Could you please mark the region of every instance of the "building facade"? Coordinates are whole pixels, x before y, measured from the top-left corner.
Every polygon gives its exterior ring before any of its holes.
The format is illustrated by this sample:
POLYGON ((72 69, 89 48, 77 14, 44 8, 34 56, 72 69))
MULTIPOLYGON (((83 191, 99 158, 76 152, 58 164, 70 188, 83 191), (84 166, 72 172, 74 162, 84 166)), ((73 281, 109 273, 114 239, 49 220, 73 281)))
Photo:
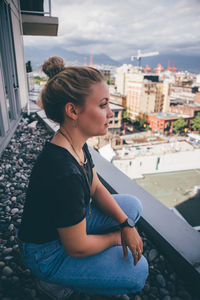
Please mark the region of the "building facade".
MULTIPOLYGON (((25 109, 29 100, 27 80, 24 53, 23 36, 24 34, 33 35, 53 35, 52 32, 57 33, 58 19, 50 16, 45 16, 41 11, 41 15, 35 15, 32 7, 29 8, 31 12, 27 11, 26 10, 25 19, 23 17, 23 13, 20 6, 20 1, 16 0, 0 0, 0 100, 0 154, 3 150, 6 147, 16 128, 20 120, 22 111, 25 109)), ((35 7, 35 11, 37 11, 37 4, 35 7)), ((37 1, 38 4, 41 1, 37 1)))
POLYGON ((24 56, 23 47, 21 19, 19 0, 9 1, 1 0, 0 3, 0 99, 1 97, 0 106, 0 152, 2 151, 9 141, 20 119, 22 110, 26 105, 28 97, 28 92, 26 74, 24 56))
POLYGON ((169 111, 169 103, 170 105, 169 96, 169 85, 167 82, 151 81, 150 78, 146 79, 144 74, 135 75, 134 81, 129 81, 127 87, 127 107, 129 114, 131 120, 134 121, 137 116, 141 113, 148 114, 152 113, 165 112, 169 111))
POLYGON ((188 115, 184 115, 172 113, 157 113, 152 114, 148 114, 147 117, 147 122, 149 123, 150 129, 154 132, 158 132, 164 134, 165 132, 168 133, 172 134, 173 132, 173 126, 174 122, 178 120, 181 116, 186 122, 188 127, 190 128, 190 120, 194 117, 192 117, 188 115))
POLYGON ((113 133, 114 134, 120 134, 122 123, 122 114, 124 109, 121 105, 113 104, 115 103, 110 103, 110 107, 113 113, 113 117, 110 119, 109 126, 109 132, 113 133))
POLYGON ((115 84, 117 92, 125 96, 127 95, 127 85, 129 81, 134 80, 135 76, 135 74, 139 74, 141 71, 139 67, 136 67, 129 64, 125 64, 118 68, 117 67, 115 78, 115 84))
POLYGON ((118 93, 110 93, 110 102, 115 104, 123 106, 125 109, 126 105, 126 96, 124 96, 118 93))
POLYGON ((192 117, 196 117, 195 116, 199 111, 200 113, 200 105, 171 105, 170 107, 170 111, 173 113, 188 115, 192 117))

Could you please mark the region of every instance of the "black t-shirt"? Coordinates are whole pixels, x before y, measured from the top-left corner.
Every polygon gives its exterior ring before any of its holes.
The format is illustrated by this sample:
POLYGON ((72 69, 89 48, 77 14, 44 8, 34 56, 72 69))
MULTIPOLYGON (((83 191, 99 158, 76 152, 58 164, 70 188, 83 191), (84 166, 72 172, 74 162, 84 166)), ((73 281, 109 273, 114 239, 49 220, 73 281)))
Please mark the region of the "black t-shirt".
MULTIPOLYGON (((49 142, 46 143, 34 166, 31 174, 25 202, 22 220, 19 231, 19 239, 26 242, 35 243, 44 243, 59 239, 57 228, 72 226, 82 221, 86 215, 86 207, 90 200, 90 194, 89 185, 82 166, 77 161, 66 149, 49 142)), ((92 169, 94 165, 86 143, 83 147, 87 160, 85 167, 90 185, 93 179, 92 169)))

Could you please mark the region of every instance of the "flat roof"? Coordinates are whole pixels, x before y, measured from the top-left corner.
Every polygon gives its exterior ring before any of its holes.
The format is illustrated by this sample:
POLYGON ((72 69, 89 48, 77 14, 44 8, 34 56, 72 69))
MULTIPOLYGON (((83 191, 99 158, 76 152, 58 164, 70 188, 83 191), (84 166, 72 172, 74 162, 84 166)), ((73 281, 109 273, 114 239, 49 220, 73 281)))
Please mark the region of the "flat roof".
POLYGON ((110 105, 111 110, 124 110, 124 107, 120 105, 112 103, 112 102, 109 103, 110 105))
POLYGON ((147 191, 167 207, 176 207, 178 210, 181 206, 181 213, 185 219, 189 221, 192 226, 200 226, 200 213, 199 215, 200 207, 200 201, 196 198, 194 199, 195 193, 195 189, 200 188, 200 168, 195 170, 191 170, 170 172, 165 173, 153 174, 145 174, 143 179, 134 179, 134 181, 147 191), (195 204, 192 209, 188 210, 186 203, 191 203, 195 204), (183 203, 185 204, 183 209, 183 203), (189 200, 193 198, 194 200, 189 200))
POLYGON ((153 113, 155 114, 150 114, 148 115, 154 116, 160 119, 169 120, 177 119, 181 117, 184 118, 191 118, 191 116, 189 115, 184 114, 170 113, 153 113))

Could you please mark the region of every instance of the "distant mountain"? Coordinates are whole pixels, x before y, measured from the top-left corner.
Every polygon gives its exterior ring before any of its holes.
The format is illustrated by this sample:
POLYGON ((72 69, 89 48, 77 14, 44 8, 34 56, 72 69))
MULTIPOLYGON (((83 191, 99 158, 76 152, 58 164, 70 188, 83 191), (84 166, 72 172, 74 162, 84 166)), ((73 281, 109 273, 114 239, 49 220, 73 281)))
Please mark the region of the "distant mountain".
MULTIPOLYGON (((174 62, 176 68, 180 71, 183 70, 187 70, 191 72, 193 72, 200 73, 200 56, 188 56, 173 54, 164 55, 160 54, 160 55, 150 57, 146 57, 141 59, 141 65, 145 67, 146 63, 147 64, 152 68, 156 67, 159 62, 165 69, 166 69, 168 65, 168 61, 170 62, 170 66, 172 67, 174 62)), ((126 63, 133 63, 131 64, 137 65, 137 61, 136 60, 132 62, 131 62, 130 58, 126 58, 119 61, 121 64, 126 63)))
MULTIPOLYGON (((34 69, 35 68, 40 67, 46 59, 51 56, 60 56, 64 58, 67 64, 68 65, 72 64, 79 65, 83 65, 86 63, 88 66, 90 62, 90 54, 80 54, 76 52, 67 50, 61 47, 55 47, 48 49, 41 48, 37 47, 25 46, 25 57, 26 61, 30 60, 34 69)), ((118 61, 114 60, 108 56, 104 54, 96 54, 98 55, 93 55, 93 63, 96 64, 100 64, 115 65, 117 66, 121 64, 118 61)))
MULTIPOLYGON (((79 65, 83 65, 86 63, 88 66, 90 62, 90 54, 81 54, 74 51, 70 51, 58 46, 48 49, 36 47, 29 46, 25 46, 25 57, 26 61, 30 60, 34 69, 36 69, 42 65, 45 59, 46 59, 50 56, 54 56, 55 55, 63 57, 68 65, 72 64, 79 65)), ((172 67, 174 61, 175 67, 179 70, 187 70, 193 72, 200 73, 200 56, 188 56, 173 54, 166 55, 159 54, 161 55, 155 56, 142 58, 141 63, 143 67, 147 64, 152 68, 156 67, 159 62, 166 69, 168 65, 169 60, 172 67)), ((115 60, 111 58, 107 55, 102 53, 102 54, 93 55, 93 64, 103 64, 108 65, 119 66, 125 63, 137 65, 137 61, 131 61, 130 57, 125 58, 120 60, 115 60)))

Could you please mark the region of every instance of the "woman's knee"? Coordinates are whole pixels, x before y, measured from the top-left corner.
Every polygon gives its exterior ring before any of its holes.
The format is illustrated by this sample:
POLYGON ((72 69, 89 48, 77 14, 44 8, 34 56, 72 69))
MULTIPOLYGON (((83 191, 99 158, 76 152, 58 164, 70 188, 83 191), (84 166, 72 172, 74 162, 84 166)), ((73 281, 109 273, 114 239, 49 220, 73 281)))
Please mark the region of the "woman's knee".
POLYGON ((143 208, 140 200, 136 197, 129 194, 115 194, 117 195, 113 195, 113 196, 120 206, 124 211, 127 215, 135 220, 135 222, 138 221, 139 218, 142 213, 143 208))

